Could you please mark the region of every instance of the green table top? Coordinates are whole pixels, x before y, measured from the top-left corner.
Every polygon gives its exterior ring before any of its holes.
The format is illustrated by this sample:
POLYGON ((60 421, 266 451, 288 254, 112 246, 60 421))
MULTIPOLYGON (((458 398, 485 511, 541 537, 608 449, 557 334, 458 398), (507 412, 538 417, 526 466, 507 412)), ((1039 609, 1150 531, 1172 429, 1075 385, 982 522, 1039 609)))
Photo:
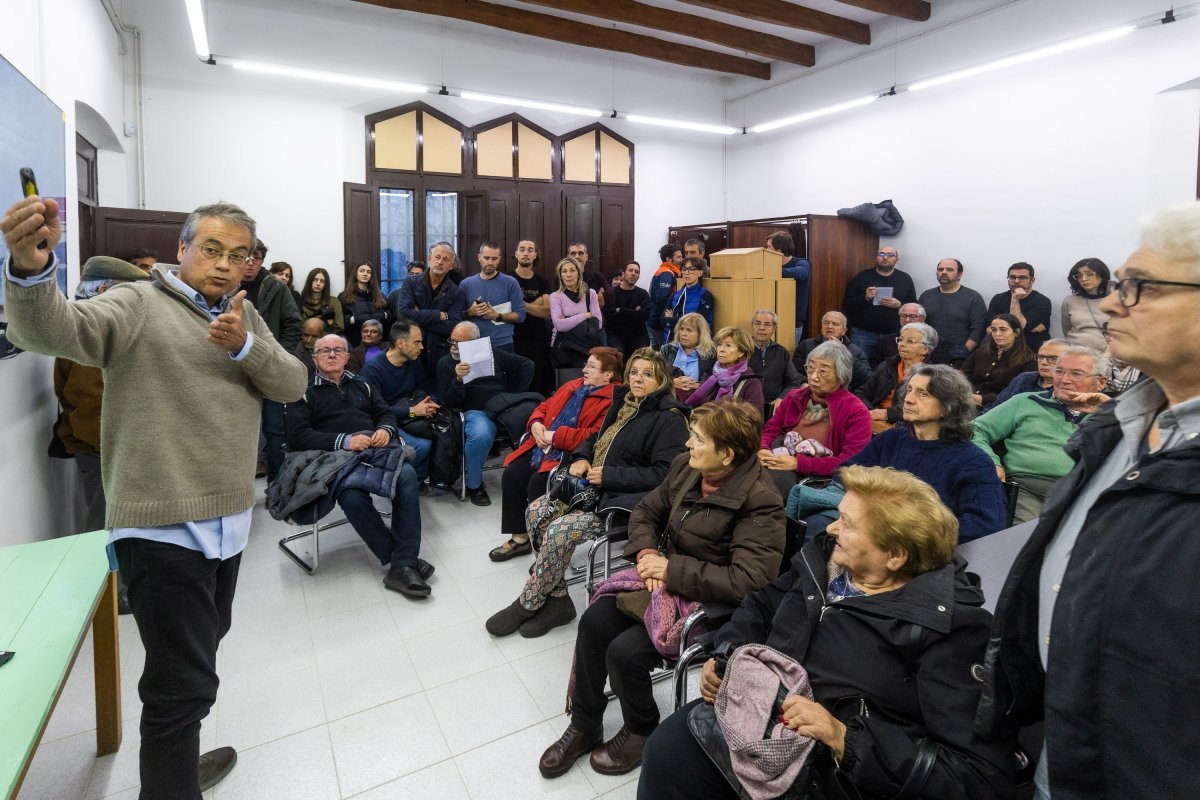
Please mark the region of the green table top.
POLYGON ((97 531, 50 540, 0 548, 0 650, 14 651, 15 657, 0 668, 0 796, 10 796, 30 757, 65 682, 79 646, 88 630, 93 612, 110 570, 105 549, 108 531, 97 531))

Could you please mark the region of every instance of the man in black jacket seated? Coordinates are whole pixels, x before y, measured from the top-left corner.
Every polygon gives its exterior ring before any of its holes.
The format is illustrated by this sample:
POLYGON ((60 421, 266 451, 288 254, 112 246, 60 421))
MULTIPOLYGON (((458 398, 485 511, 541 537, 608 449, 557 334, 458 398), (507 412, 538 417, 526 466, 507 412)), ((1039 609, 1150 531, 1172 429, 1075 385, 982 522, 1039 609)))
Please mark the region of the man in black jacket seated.
MULTIPOLYGON (((778 315, 769 309, 761 309, 754 312, 751 325, 751 337, 754 348, 749 357, 750 368, 761 377, 765 404, 772 412, 786 393, 803 385, 806 379, 802 370, 798 371, 787 348, 774 340, 778 327, 778 315)), ((784 338, 791 341, 790 335, 784 338)))
POLYGON ((862 386, 870 377, 872 371, 867 354, 853 342, 847 334, 848 324, 846 316, 840 311, 829 311, 823 315, 820 336, 802 340, 796 347, 792 357, 794 367, 800 376, 802 385, 807 382, 806 364, 808 356, 812 350, 825 341, 835 341, 845 345, 853 357, 853 367, 852 380, 847 387, 852 393, 862 386))
POLYGON ((470 366, 459 361, 459 343, 479 339, 480 332, 476 323, 465 321, 455 326, 450 335, 450 353, 437 362, 438 402, 452 410, 465 412, 465 453, 466 488, 471 502, 478 506, 489 506, 491 502, 482 479, 482 467, 489 454, 497 432, 496 423, 483 411, 489 399, 500 393, 517 393, 529 391, 534 373, 534 363, 522 356, 493 348, 494 375, 477 378, 469 382, 465 381, 470 372, 470 366))
MULTIPOLYGON (((318 338, 314 352, 317 373, 301 401, 289 406, 287 414, 287 441, 290 451, 317 450, 346 450, 361 451, 374 447, 384 447, 398 437, 396 420, 385 401, 367 382, 345 369, 349 351, 347 339, 335 333, 318 338)), ((421 520, 418 502, 418 480, 412 465, 403 463, 392 498, 391 527, 385 525, 368 492, 357 488, 343 488, 336 498, 351 525, 382 563, 391 566, 383 582, 386 588, 414 598, 429 597, 430 588, 426 581, 433 573, 434 567, 418 557, 421 540, 421 520)))

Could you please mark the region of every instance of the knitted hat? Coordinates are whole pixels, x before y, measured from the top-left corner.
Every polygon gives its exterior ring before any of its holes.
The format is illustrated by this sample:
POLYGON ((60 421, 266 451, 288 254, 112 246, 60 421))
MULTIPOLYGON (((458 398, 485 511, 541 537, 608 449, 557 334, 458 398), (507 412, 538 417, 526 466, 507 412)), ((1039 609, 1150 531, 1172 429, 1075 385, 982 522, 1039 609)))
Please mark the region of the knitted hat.
POLYGON ((806 671, 798 662, 770 647, 748 643, 738 648, 729 661, 715 701, 714 711, 728 744, 733 772, 751 800, 769 800, 785 793, 794 783, 815 743, 814 739, 799 734, 779 722, 779 705, 786 696, 799 695, 812 699, 812 693, 806 671))
POLYGON ((107 279, 129 281, 149 280, 151 276, 146 272, 130 263, 113 257, 103 256, 96 256, 87 260, 81 272, 81 280, 87 281, 107 279))

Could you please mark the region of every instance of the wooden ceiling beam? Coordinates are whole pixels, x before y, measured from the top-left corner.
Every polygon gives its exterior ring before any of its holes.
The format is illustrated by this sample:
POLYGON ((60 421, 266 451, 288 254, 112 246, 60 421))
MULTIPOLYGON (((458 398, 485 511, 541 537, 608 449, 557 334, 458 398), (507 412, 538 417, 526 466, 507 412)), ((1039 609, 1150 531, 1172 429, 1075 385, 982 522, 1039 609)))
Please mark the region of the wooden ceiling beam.
POLYGON ((522 0, 524 2, 634 25, 707 41, 711 43, 744 51, 772 59, 808 67, 815 65, 815 51, 811 45, 792 41, 786 38, 727 24, 708 18, 649 5, 631 0, 522 0))
POLYGON ((931 3, 926 0, 838 0, 843 4, 908 20, 921 22, 928 21, 931 15, 931 3))
POLYGON ((768 80, 771 74, 770 64, 739 56, 730 55, 634 33, 607 28, 522 9, 474 0, 355 0, 370 5, 437 16, 443 16, 564 43, 626 53, 681 65, 768 80))
POLYGON ((784 0, 681 0, 686 3, 737 16, 777 25, 815 32, 857 44, 871 44, 870 26, 847 18, 815 10, 784 0))

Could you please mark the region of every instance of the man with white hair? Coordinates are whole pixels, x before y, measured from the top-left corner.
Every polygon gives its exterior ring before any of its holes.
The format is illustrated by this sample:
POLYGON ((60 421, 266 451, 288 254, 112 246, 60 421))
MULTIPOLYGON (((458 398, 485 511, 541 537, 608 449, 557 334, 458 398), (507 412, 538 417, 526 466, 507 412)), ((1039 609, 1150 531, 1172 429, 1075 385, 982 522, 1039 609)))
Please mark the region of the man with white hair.
POLYGON ((764 401, 773 411, 786 393, 803 385, 805 380, 791 361, 791 356, 786 347, 774 341, 778 328, 778 316, 770 309, 758 309, 753 316, 751 326, 751 339, 755 349, 749 356, 750 369, 762 378, 764 401))
POLYGON ((1200 511, 1200 334, 1200 201, 1157 213, 1143 228, 1141 243, 1116 273, 1117 290, 1103 299, 1112 356, 1139 368, 1148 378, 1093 415, 1068 445, 1077 466, 1059 481, 1045 503, 1039 524, 1017 558, 1000 595, 985 660, 983 692, 975 727, 984 736, 1013 734, 1018 727, 1044 720, 1044 746, 1035 780, 1040 798, 1192 797, 1200 781, 1196 733, 1200 728, 1200 606, 1191 600, 1200 577, 1200 542, 1196 521, 1200 511))
POLYGON ((852 393, 869 379, 872 370, 866 353, 853 343, 848 335, 848 322, 846 317, 841 311, 829 311, 822 316, 820 336, 802 340, 797 344, 792 357, 793 365, 800 376, 803 384, 807 381, 805 368, 809 354, 824 341, 835 341, 844 345, 853 357, 853 377, 847 387, 852 393))

